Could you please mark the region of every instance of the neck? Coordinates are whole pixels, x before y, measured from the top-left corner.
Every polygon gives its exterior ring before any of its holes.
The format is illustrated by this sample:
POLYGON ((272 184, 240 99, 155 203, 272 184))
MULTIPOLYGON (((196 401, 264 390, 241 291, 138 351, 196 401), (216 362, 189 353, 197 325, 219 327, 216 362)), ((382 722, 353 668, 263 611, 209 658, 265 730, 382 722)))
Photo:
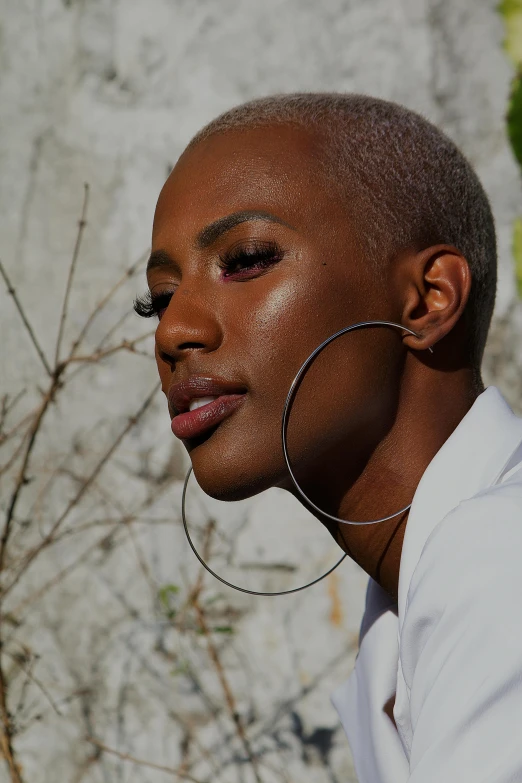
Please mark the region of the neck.
MULTIPOLYGON (((414 378, 405 379, 394 421, 385 438, 378 444, 357 479, 343 488, 339 482, 339 472, 325 471, 323 478, 315 484, 314 501, 321 508, 336 508, 335 515, 343 519, 366 520, 382 518, 411 504, 417 485, 430 462, 464 417, 483 388, 477 384, 470 369, 449 374, 422 368, 414 378)), ((371 525, 355 525, 339 524, 336 529, 327 525, 341 547, 396 600, 397 596, 402 547, 409 511, 386 521, 371 525)))

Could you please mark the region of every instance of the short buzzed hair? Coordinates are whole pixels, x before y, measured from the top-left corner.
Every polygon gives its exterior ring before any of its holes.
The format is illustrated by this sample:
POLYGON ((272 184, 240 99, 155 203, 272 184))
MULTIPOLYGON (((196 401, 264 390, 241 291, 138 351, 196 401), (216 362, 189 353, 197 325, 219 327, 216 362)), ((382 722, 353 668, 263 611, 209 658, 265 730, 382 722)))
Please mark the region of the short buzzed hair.
POLYGON ((420 115, 398 104, 364 95, 335 93, 292 93, 272 96, 247 102, 224 113, 204 127, 191 141, 187 149, 214 135, 230 131, 278 124, 295 125, 319 134, 324 155, 321 163, 326 174, 340 188, 355 218, 353 228, 370 258, 378 265, 405 249, 421 250, 437 244, 452 244, 466 257, 472 274, 472 287, 465 313, 468 335, 467 353, 471 366, 479 371, 495 301, 497 276, 496 236, 492 213, 485 191, 470 164, 452 141, 439 129, 420 115))

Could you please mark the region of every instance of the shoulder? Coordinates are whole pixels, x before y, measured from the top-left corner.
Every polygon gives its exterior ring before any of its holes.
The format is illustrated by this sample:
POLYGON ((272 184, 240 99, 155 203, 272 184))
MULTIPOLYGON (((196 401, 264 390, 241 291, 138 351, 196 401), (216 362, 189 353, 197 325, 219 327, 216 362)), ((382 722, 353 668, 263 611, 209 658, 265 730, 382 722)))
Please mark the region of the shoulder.
POLYGON ((518 630, 522 625, 512 619, 519 614, 519 604, 522 593, 522 481, 511 481, 492 487, 459 504, 435 528, 425 544, 410 584, 401 637, 401 657, 405 670, 412 674, 424 653, 434 654, 436 649, 447 650, 456 644, 470 653, 491 644, 498 646, 498 638, 511 636, 510 625, 516 633, 516 650, 522 661, 522 636, 518 630))
POLYGON ((421 582, 437 580, 442 574, 448 590, 451 580, 465 578, 483 584, 486 576, 484 569, 505 572, 506 577, 522 578, 520 559, 522 551, 522 473, 521 480, 493 486, 462 502, 443 518, 430 535, 423 549, 410 585, 410 592, 414 592, 421 582), (505 568, 507 564, 518 567, 511 570, 505 568))

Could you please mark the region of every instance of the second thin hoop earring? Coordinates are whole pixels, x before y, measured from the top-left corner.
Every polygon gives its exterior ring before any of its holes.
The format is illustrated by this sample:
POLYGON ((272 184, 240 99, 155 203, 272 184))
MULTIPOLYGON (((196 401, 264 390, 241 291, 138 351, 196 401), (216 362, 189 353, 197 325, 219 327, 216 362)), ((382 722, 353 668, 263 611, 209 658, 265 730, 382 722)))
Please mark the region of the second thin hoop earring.
MULTIPOLYGON (((360 328, 372 326, 389 326, 397 328, 419 338, 416 332, 400 324, 387 321, 366 321, 357 323, 342 329, 328 338, 314 350, 301 366, 291 385, 284 405, 282 419, 282 443, 284 456, 290 476, 299 494, 309 506, 322 516, 340 524, 361 525, 375 524, 379 522, 386 521, 405 512, 411 507, 411 503, 402 509, 390 515, 376 520, 357 522, 340 519, 323 511, 312 502, 303 491, 295 478, 289 458, 286 437, 289 413, 301 379, 319 353, 329 344, 336 339, 346 333, 360 328)), ((317 578, 299 587, 283 591, 265 592, 250 590, 233 584, 220 576, 208 566, 198 552, 190 536, 186 515, 186 497, 188 482, 193 469, 190 467, 185 479, 182 495, 181 509, 183 526, 189 544, 196 557, 204 568, 213 576, 224 584, 238 591, 252 595, 271 596, 286 595, 300 591, 317 583, 334 571, 348 555, 344 553, 334 566, 317 578)), ((431 346, 428 350, 433 353, 431 346)))

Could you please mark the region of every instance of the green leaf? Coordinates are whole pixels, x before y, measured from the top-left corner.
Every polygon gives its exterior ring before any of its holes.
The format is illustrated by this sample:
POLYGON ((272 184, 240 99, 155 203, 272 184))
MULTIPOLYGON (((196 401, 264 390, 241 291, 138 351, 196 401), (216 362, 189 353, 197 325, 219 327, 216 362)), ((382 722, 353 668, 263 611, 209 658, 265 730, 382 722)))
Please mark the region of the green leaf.
MULTIPOLYGON (((515 157, 520 167, 522 167, 522 0, 502 0, 497 8, 503 18, 505 29, 504 49, 514 64, 517 71, 512 81, 506 120, 508 137, 515 157)), ((513 232, 513 253, 515 264, 515 275, 518 295, 522 299, 522 217, 515 221, 513 232)))
POLYGON ((518 295, 522 299, 522 218, 518 218, 515 222, 513 236, 513 253, 515 261, 515 272, 518 295))
POLYGON ((507 130, 509 139, 515 156, 520 166, 522 166, 522 71, 513 79, 507 115, 507 130))
POLYGON ((162 607, 170 620, 174 617, 176 612, 172 606, 172 599, 180 590, 179 586, 172 584, 168 584, 158 589, 158 597, 162 607))
POLYGON ((221 633, 231 634, 234 633, 234 629, 230 626, 215 626, 213 629, 214 632, 221 633))
POLYGON ((502 0, 498 7, 498 10, 504 21, 505 31, 504 48, 513 63, 517 66, 522 65, 522 0, 502 0))

